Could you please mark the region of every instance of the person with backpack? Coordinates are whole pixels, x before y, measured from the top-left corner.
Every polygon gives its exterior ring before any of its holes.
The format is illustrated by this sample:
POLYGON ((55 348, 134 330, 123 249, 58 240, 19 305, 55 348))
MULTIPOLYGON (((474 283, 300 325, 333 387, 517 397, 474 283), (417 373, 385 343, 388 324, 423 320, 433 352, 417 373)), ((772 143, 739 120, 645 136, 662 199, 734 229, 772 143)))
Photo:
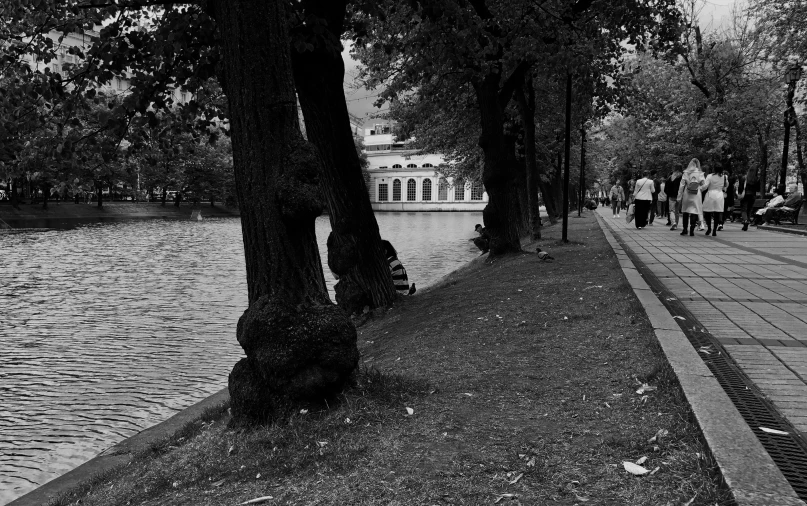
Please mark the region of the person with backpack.
POLYGON ((694 236, 694 230, 698 223, 698 219, 702 212, 702 203, 701 194, 702 190, 705 186, 705 178, 698 159, 693 158, 684 172, 682 177, 678 195, 678 199, 681 203, 681 209, 683 216, 683 229, 680 235, 687 235, 687 228, 690 236, 694 236))
POLYGON ((653 201, 653 196, 655 192, 654 180, 650 178, 650 171, 644 170, 642 178, 635 183, 635 188, 633 193, 635 209, 635 216, 636 228, 640 230, 647 226, 653 201))

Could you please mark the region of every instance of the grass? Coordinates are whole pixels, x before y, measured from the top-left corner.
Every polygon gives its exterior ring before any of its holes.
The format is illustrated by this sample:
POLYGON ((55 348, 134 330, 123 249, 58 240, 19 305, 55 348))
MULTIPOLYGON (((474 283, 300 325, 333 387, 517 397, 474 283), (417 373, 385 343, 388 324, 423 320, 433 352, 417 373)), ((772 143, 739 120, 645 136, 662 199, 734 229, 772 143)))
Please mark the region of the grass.
POLYGON ((366 322, 358 330, 363 365, 353 386, 333 405, 294 414, 286 423, 244 430, 229 427, 226 410, 137 456, 129 465, 60 498, 53 505, 204 505, 237 504, 256 497, 273 496, 266 504, 367 505, 376 504, 504 504, 725 505, 732 504, 672 372, 664 359, 649 322, 590 212, 583 219, 569 220, 569 234, 576 244, 558 244, 559 226, 546 229, 539 244, 556 258, 556 262, 542 262, 532 253, 513 255, 488 263, 476 261, 429 289, 366 322), (647 457, 644 467, 659 470, 651 476, 635 477, 625 472, 621 462, 647 457), (658 388, 644 396, 635 393, 642 382, 658 388), (667 434, 650 442, 661 429, 667 434))

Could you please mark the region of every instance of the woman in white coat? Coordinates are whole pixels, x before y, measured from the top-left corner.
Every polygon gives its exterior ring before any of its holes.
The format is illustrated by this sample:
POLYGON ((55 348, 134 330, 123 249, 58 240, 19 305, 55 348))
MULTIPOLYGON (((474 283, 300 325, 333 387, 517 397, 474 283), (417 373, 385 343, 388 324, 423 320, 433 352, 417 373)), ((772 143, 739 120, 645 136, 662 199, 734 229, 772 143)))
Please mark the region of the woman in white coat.
POLYGON ((703 212, 707 226, 706 235, 716 236, 718 226, 722 221, 721 219, 724 208, 724 193, 727 188, 727 179, 723 174, 722 169, 718 168, 705 178, 706 186, 706 195, 703 204, 703 212))
POLYGON ((678 194, 678 201, 681 202, 681 210, 683 217, 683 229, 680 235, 687 235, 694 236, 694 230, 697 225, 699 215, 702 213, 702 200, 701 195, 702 189, 706 187, 704 174, 701 169, 700 162, 695 158, 693 158, 684 172, 682 176, 678 194))

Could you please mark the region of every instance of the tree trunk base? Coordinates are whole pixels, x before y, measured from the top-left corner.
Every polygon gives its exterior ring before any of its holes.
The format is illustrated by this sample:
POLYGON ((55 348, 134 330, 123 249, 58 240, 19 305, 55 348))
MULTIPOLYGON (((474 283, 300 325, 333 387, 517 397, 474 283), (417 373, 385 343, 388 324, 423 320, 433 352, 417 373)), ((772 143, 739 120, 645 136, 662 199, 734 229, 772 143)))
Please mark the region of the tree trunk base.
POLYGON ((237 332, 238 340, 248 357, 237 363, 230 375, 229 387, 233 417, 262 423, 281 414, 279 408, 289 402, 316 401, 340 393, 358 364, 359 354, 356 344, 356 331, 349 318, 340 308, 331 304, 318 304, 294 306, 262 296, 239 319, 237 332))

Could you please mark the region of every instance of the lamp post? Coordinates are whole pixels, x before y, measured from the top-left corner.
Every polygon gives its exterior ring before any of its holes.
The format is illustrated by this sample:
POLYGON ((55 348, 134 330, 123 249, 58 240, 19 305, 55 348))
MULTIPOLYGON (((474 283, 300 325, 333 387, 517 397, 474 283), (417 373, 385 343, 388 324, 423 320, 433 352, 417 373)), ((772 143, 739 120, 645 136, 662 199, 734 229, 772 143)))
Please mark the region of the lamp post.
MULTIPOLYGON (((787 97, 787 107, 784 113, 784 136, 783 149, 780 173, 780 182, 779 186, 786 187, 788 157, 790 129, 791 121, 791 115, 793 112, 793 101, 796 83, 802 77, 802 69, 800 65, 796 65, 788 69, 784 76, 786 82, 788 86, 787 97)), ((764 191, 764 180, 763 182, 763 193, 764 191)))

